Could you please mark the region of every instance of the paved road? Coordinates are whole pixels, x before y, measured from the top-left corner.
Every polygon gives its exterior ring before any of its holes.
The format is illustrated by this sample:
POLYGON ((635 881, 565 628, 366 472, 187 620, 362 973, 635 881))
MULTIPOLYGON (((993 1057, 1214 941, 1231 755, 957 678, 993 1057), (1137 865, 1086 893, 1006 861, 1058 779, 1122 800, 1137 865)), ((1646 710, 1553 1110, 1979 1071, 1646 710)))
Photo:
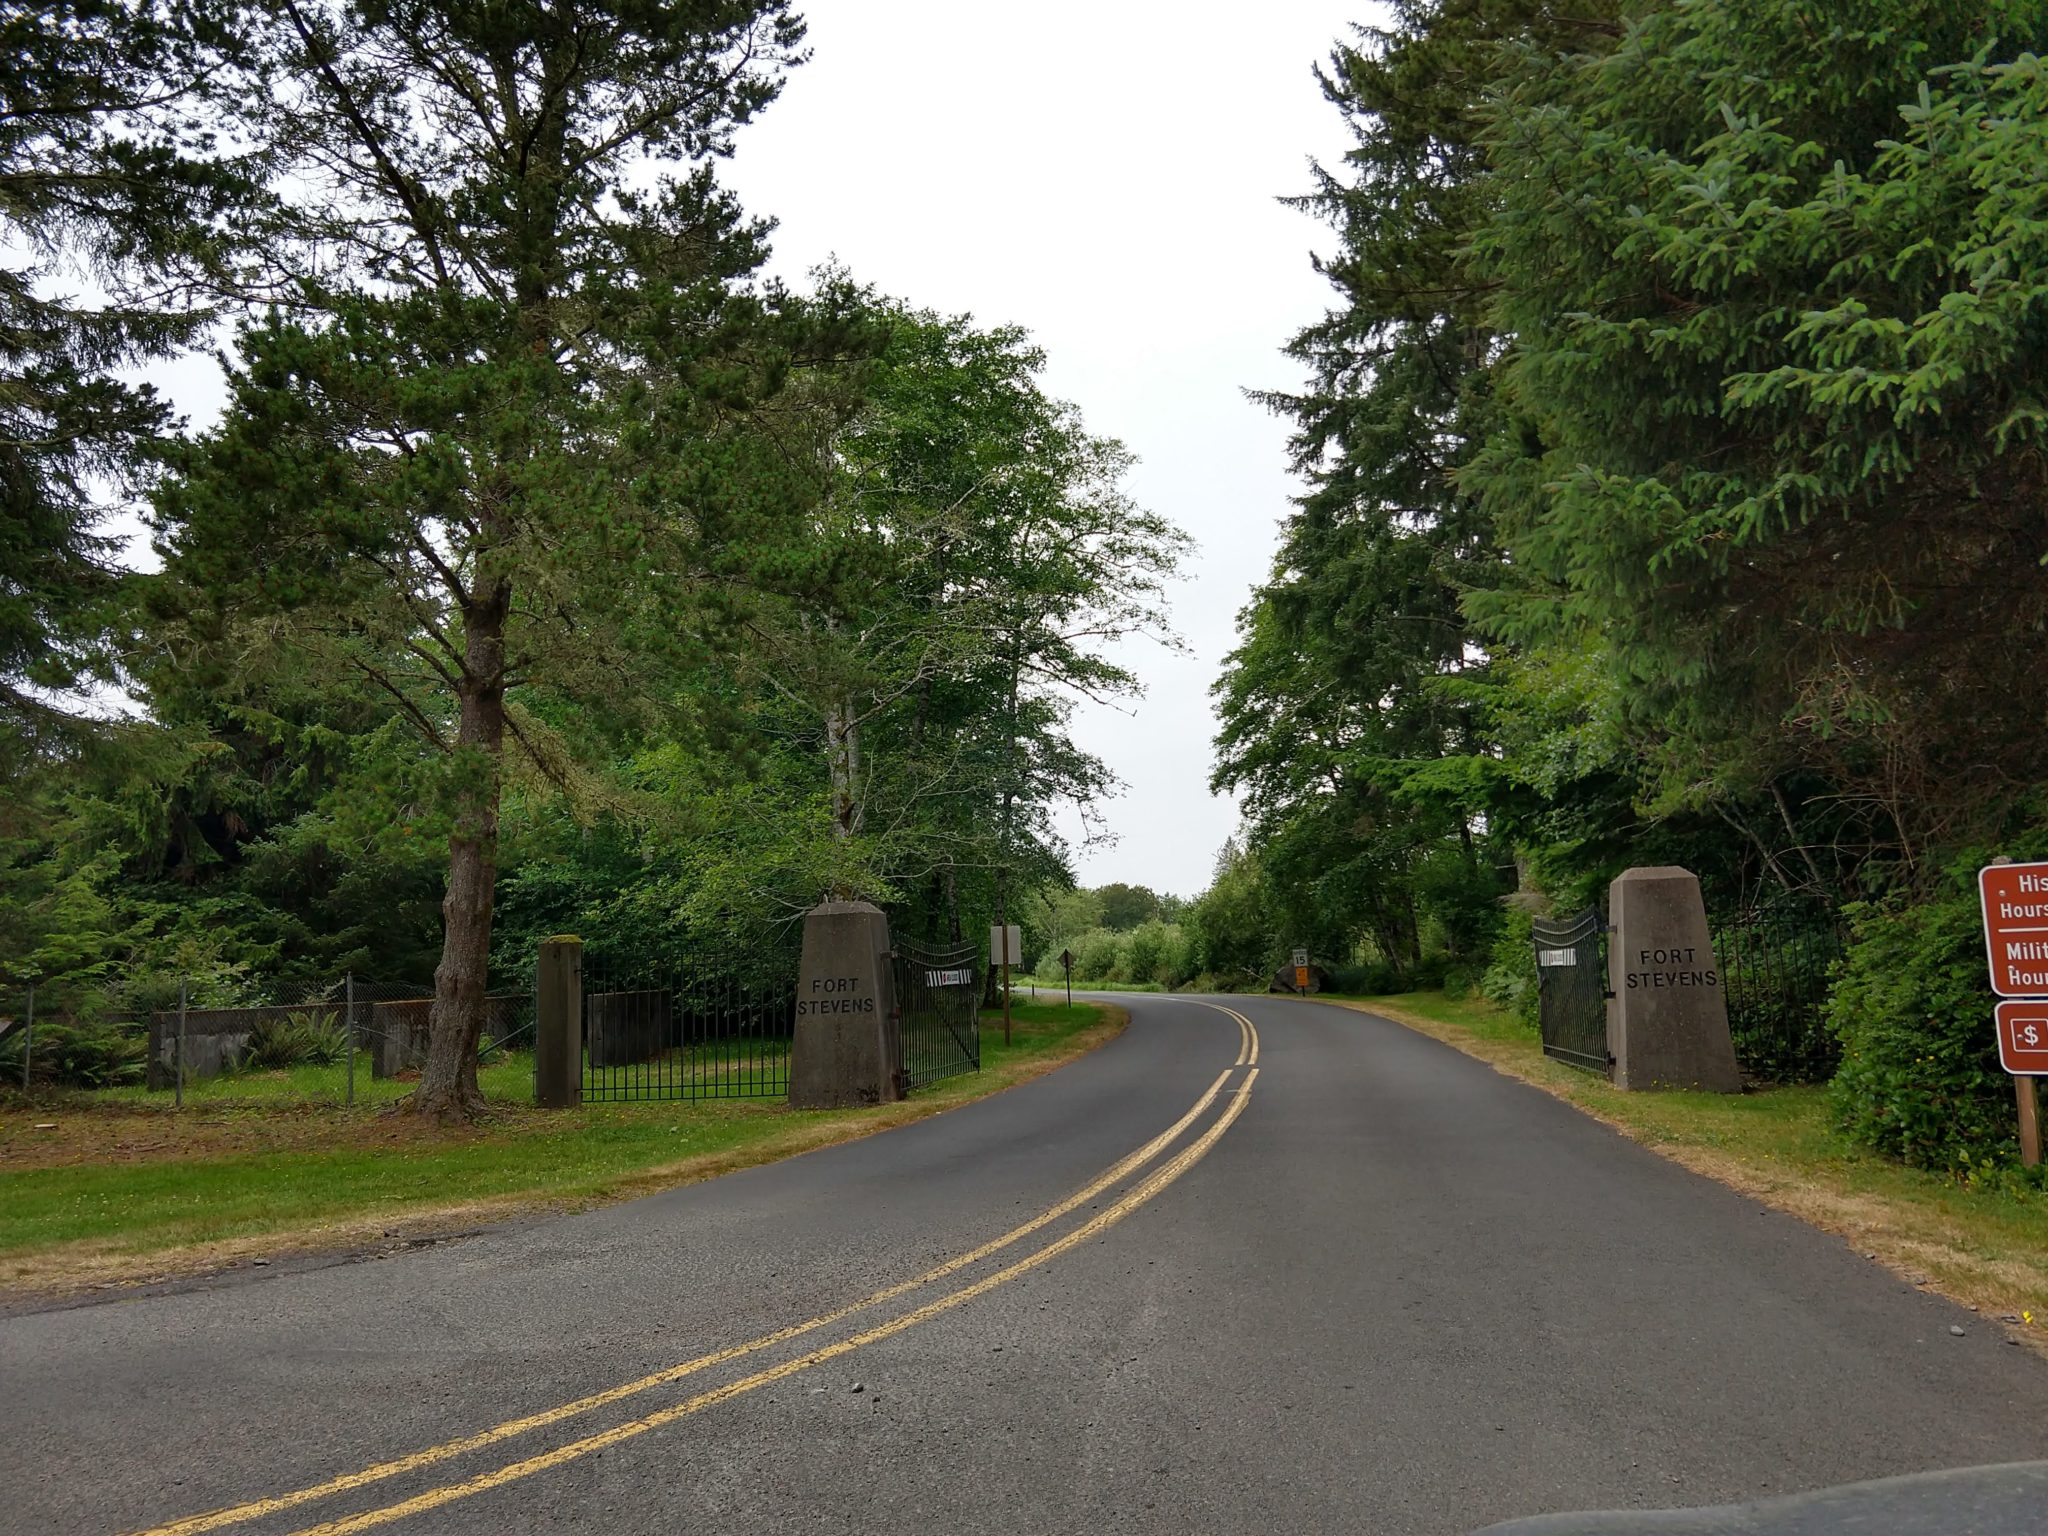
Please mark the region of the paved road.
POLYGON ((1255 1024, 1192 999, 1133 997, 1131 1029, 1105 1049, 1034 1084, 888 1134, 630 1204, 389 1259, 0 1320, 0 1532, 426 1532, 1287 1531, 1447 1536, 1513 1516, 1591 1506, 1705 1504, 1914 1470, 2048 1455, 2048 1368, 1968 1313, 1916 1292, 1831 1239, 1656 1158, 1547 1097, 1389 1022, 1295 1000, 1226 1000, 1255 1024))

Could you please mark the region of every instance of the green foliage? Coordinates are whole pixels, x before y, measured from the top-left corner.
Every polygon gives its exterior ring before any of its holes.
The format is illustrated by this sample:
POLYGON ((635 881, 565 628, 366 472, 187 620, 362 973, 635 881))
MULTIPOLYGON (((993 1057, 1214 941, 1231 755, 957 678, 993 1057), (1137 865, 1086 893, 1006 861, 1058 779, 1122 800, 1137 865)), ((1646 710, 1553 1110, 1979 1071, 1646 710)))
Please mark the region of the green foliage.
POLYGON ((224 51, 232 51, 236 5, 152 0, 57 0, 10 10, 0 25, 0 188, 0 236, 11 256, 0 276, 0 716, 0 783, 76 752, 96 730, 63 692, 115 677, 121 587, 117 542, 101 527, 108 494, 126 500, 145 484, 171 415, 155 392, 121 377, 134 366, 174 355, 202 332, 207 316, 189 297, 219 255, 251 188, 194 118, 218 107, 224 51), (79 298, 81 274, 106 295, 100 303, 79 298))
POLYGON ((1539 992, 1533 933, 1533 914, 1519 905, 1507 908, 1486 969, 1478 979, 1477 988, 1482 996, 1534 1028, 1538 1021, 1539 992))
POLYGON ((287 1069, 300 1066, 329 1066, 344 1059, 347 1049, 346 1033, 340 1022, 331 1016, 297 1012, 281 1016, 267 1016, 257 1021, 235 1063, 236 1071, 258 1071, 287 1069))
POLYGON ((1119 974, 1122 951, 1119 936, 1110 929, 1093 929, 1079 936, 1072 946, 1075 957, 1073 972, 1076 982, 1127 979, 1119 974))
POLYGON ((1841 1042, 1842 1062, 1830 1092, 1836 1121, 1851 1138, 1916 1166, 1956 1172, 1969 1160, 2006 1162, 2016 1151, 2017 1121, 2011 1081, 1998 1064, 1975 874, 1981 860, 1972 855, 1949 866, 1942 889, 1919 900, 1863 903, 1850 909, 1851 941, 1827 1009, 1830 1026, 1841 1042))
POLYGON ((66 1088, 93 1090, 140 1082, 144 1075, 147 1055, 145 1038, 137 1028, 100 1024, 50 1021, 35 1024, 32 1039, 26 1030, 17 1028, 0 1040, 0 1091, 20 1087, 25 1054, 29 1066, 28 1079, 31 1089, 66 1088))
POLYGON ((1094 895, 1099 905, 1101 925, 1116 931, 1132 930, 1145 923, 1157 921, 1162 913, 1161 899, 1147 887, 1113 882, 1095 889, 1094 895))
POLYGON ((1852 6, 1760 3, 1661 6, 1596 45, 1562 53, 1529 42, 1517 50, 1483 135, 1497 205, 1473 244, 1476 266, 1497 285, 1494 320, 1513 339, 1496 374, 1502 422, 1463 471, 1513 555, 1516 579, 1470 598, 1496 638, 1604 652, 1653 786, 1676 801, 1708 805, 1782 796, 1768 820, 1798 819, 1796 879, 1937 878, 1927 852, 2000 832, 2035 773, 2030 742, 2039 729, 2011 636, 2048 630, 2041 530, 2044 258, 2040 162, 2048 100, 2037 52, 2048 39, 2048 16, 2031 3, 1959 7, 1938 0, 1862 0, 1852 6))

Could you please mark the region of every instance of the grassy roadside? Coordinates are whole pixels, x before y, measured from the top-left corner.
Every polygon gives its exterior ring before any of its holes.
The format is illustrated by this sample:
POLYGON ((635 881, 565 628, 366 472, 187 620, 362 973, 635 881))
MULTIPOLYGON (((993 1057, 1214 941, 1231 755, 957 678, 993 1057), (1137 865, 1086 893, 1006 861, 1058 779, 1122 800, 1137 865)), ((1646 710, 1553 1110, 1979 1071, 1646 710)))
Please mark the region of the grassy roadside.
POLYGON ((1783 1087, 1736 1096, 1695 1093, 1628 1093, 1544 1056, 1534 1032, 1488 1002, 1418 992, 1390 998, 1321 998, 1397 1020, 1561 1098, 1666 1157, 1846 1239, 1859 1252, 1878 1259, 1910 1281, 1926 1284, 1990 1316, 2034 1319, 2017 1327, 2039 1348, 2048 1342, 2048 1197, 1971 1189, 1949 1179, 1907 1168, 1853 1147, 1831 1129, 1824 1087, 1783 1087))
MULTIPOLYGON (((213 1269, 260 1257, 397 1244, 534 1211, 580 1208, 644 1194, 855 1138, 953 1108, 1048 1071, 1114 1036, 1127 1017, 1108 1004, 1021 1004, 1014 1009, 1014 1043, 1003 1045, 1000 1014, 983 1016, 983 1071, 938 1083, 902 1103, 858 1111, 794 1111, 778 1101, 725 1100, 593 1105, 565 1112, 502 1101, 488 1123, 453 1131, 384 1114, 392 1084, 350 1109, 297 1097, 324 1068, 276 1074, 269 1098, 248 1078, 190 1097, 184 1112, 119 1094, 43 1107, 0 1109, 0 1290, 53 1293, 213 1269)), ((507 1098, 525 1091, 515 1064, 499 1069, 507 1083, 486 1083, 507 1098)))

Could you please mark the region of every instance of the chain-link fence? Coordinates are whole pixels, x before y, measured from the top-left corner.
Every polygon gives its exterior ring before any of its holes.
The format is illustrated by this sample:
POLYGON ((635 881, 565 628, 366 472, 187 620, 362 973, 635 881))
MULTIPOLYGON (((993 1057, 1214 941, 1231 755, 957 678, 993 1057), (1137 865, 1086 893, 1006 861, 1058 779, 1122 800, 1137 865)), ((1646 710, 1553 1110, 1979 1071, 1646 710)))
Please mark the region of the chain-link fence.
MULTIPOLYGON (((432 1005, 431 985, 344 975, 300 984, 276 983, 227 995, 180 980, 174 997, 146 1010, 108 1006, 108 999, 74 993, 55 999, 29 984, 0 999, 0 1086, 26 1095, 82 1091, 114 1099, 224 1102, 272 1100, 351 1104, 400 1096, 424 1063, 432 1005)), ((480 1076, 487 1098, 530 1098, 534 1004, 531 988, 490 995, 480 1050, 480 1076)))

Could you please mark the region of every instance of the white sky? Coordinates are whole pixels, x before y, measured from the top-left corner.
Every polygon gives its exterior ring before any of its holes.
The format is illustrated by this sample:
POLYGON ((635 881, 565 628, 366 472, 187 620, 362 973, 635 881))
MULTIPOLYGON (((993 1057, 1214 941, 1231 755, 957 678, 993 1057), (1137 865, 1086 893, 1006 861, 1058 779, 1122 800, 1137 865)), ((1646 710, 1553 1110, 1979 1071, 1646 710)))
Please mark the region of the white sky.
POLYGON ((921 306, 1029 328, 1048 351, 1051 392, 1078 403, 1091 430, 1124 440, 1142 459, 1129 488, 1142 504, 1175 520, 1201 545, 1173 596, 1174 622, 1193 652, 1176 658, 1148 645, 1125 656, 1150 690, 1132 713, 1086 707, 1076 731, 1130 786, 1106 811, 1117 845, 1082 856, 1083 884, 1124 880, 1190 896, 1207 885, 1216 852, 1237 824, 1233 805, 1207 791, 1214 723, 1207 690, 1232 642, 1234 615, 1266 568, 1294 485, 1285 467, 1285 425, 1242 398, 1243 387, 1294 387, 1299 372, 1277 349, 1328 306, 1329 289, 1309 268, 1308 251, 1331 245, 1327 231, 1274 199, 1307 188, 1310 157, 1334 161, 1348 144, 1342 119, 1324 101, 1310 72, 1351 24, 1378 11, 1363 0, 1271 0, 1254 7, 1133 0, 1044 0, 1024 8, 940 0, 815 0, 807 9, 814 56, 760 121, 744 132, 727 176, 750 211, 779 219, 776 270, 793 279, 835 254, 859 279, 921 306))
MULTIPOLYGON (((773 269, 794 283, 832 256, 861 280, 921 307, 1029 328, 1049 353, 1048 388, 1078 405, 1091 431, 1124 440, 1141 458, 1129 491, 1188 531, 1199 544, 1170 600, 1188 655, 1136 643, 1120 657, 1147 683, 1147 697, 1122 710, 1083 705, 1075 731, 1129 786, 1104 812, 1116 842, 1080 856, 1082 884, 1122 880, 1188 896, 1206 887, 1217 850, 1237 825, 1234 805, 1208 791, 1214 724, 1208 689, 1234 639, 1234 616, 1266 569, 1294 484, 1286 469, 1285 424, 1242 398, 1244 387, 1294 387, 1300 376, 1278 348, 1328 306, 1329 288, 1309 267, 1309 250, 1330 247, 1328 231, 1275 200, 1308 187, 1310 158, 1334 161, 1348 144, 1342 119, 1324 102, 1311 72, 1354 21, 1374 16, 1373 0, 1273 0, 1254 8, 1156 0, 1042 0, 1029 7, 993 7, 952 0, 813 0, 807 11, 814 56, 760 121, 745 130, 723 175, 750 212, 779 220, 773 269)), ((197 357, 148 372, 198 428, 224 403, 219 373, 197 357)), ((1079 818, 1068 813, 1063 827, 1078 846, 1079 818)))

